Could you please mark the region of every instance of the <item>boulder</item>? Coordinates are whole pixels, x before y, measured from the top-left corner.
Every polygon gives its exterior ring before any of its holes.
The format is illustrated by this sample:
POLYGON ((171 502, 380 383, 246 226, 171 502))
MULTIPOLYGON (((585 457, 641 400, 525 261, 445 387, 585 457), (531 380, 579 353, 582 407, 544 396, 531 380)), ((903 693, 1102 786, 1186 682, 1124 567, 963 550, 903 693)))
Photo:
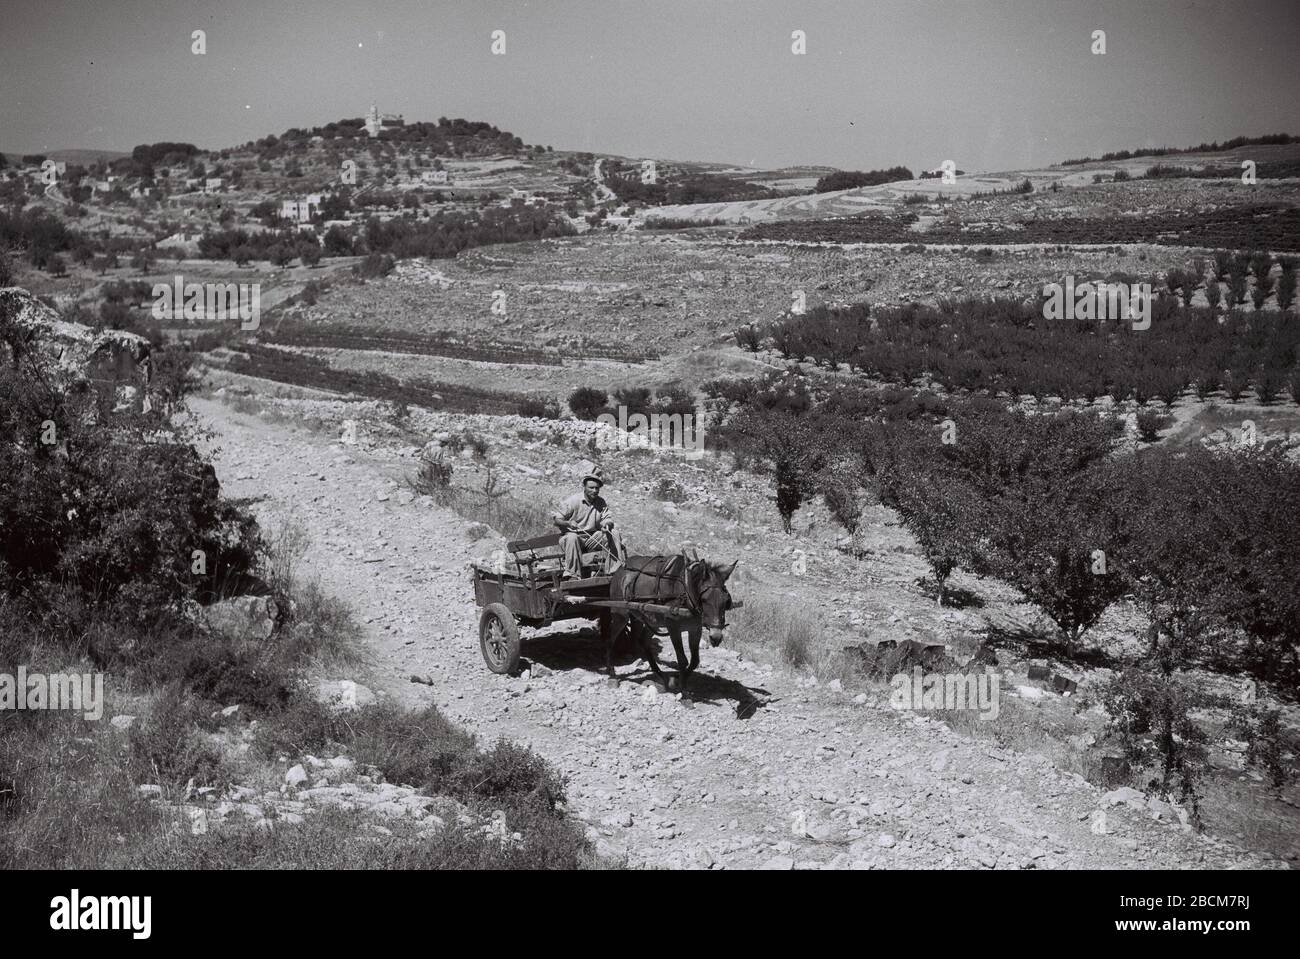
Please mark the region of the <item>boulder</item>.
POLYGON ((62 320, 56 311, 20 287, 0 288, 0 359, 11 362, 15 359, 29 361, 37 365, 48 381, 65 391, 80 384, 90 384, 100 396, 101 401, 116 409, 141 409, 151 380, 150 344, 143 336, 120 330, 104 330, 97 332, 87 326, 62 320))
POLYGON ((208 631, 236 644, 261 644, 271 637, 280 618, 280 608, 272 596, 241 596, 215 603, 203 609, 200 618, 201 625, 208 631))

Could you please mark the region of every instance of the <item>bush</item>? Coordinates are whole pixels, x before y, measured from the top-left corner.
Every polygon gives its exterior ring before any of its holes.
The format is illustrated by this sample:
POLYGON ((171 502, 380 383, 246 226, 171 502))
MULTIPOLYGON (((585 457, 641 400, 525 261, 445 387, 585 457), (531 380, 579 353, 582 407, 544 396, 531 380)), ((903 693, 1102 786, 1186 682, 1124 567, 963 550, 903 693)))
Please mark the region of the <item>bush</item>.
POLYGON ((1290 308, 1295 299, 1296 281, 1294 271, 1288 271, 1284 270, 1277 279, 1277 300, 1279 309, 1284 311, 1290 308))
POLYGON ((229 784, 230 777, 220 750, 207 741, 196 725, 204 715, 202 706, 178 681, 168 685, 154 702, 148 716, 129 730, 129 764, 135 781, 174 787, 184 787, 192 780, 195 786, 223 787, 229 784))
POLYGON ((1259 402, 1263 405, 1268 405, 1278 398, 1286 381, 1286 372, 1282 370, 1273 368, 1265 368, 1257 371, 1254 381, 1253 387, 1259 402))
MULTIPOLYGON (((158 408, 150 413, 115 411, 90 388, 65 391, 47 381, 30 353, 25 360, 0 370, 0 469, 7 478, 0 492, 0 589, 64 640, 84 645, 91 625, 104 618, 142 625, 173 619, 185 599, 207 600, 256 574, 259 537, 254 521, 220 496, 214 472, 158 408)), ((101 666, 126 650, 91 649, 101 666)), ((0 318, 0 339, 11 341, 17 334, 0 318)))
POLYGON ((594 422, 604 410, 609 397, 605 391, 589 387, 579 387, 572 392, 568 399, 568 405, 573 414, 580 419, 594 422))
POLYGON ((746 459, 755 461, 759 468, 771 471, 776 485, 776 504, 786 532, 791 533, 793 516, 808 495, 815 491, 816 476, 825 468, 828 461, 827 439, 813 422, 784 411, 774 411, 759 407, 745 407, 729 425, 728 438, 730 445, 746 459))
POLYGON ((1208 704, 1204 696, 1182 677, 1134 666, 1126 669, 1103 686, 1099 698, 1109 717, 1107 734, 1116 740, 1130 766, 1140 769, 1153 769, 1157 774, 1148 787, 1165 794, 1177 793, 1180 802, 1190 804, 1194 815, 1198 811, 1201 794, 1199 786, 1207 765, 1207 736, 1191 717, 1192 713, 1208 704))
POLYGON ((560 412, 558 404, 552 399, 543 400, 528 398, 519 402, 517 411, 520 416, 555 420, 560 418, 560 412))
POLYGON ((660 501, 679 503, 686 502, 687 494, 680 484, 667 476, 658 481, 652 494, 653 498, 660 501))
POLYGON ((1160 431, 1170 425, 1173 420, 1169 417, 1151 410, 1144 409, 1138 411, 1136 415, 1136 423, 1138 433, 1143 442, 1152 443, 1158 441, 1160 431))
POLYGON ((395 268, 395 259, 390 255, 375 253, 370 253, 361 262, 354 267, 354 271, 363 279, 380 278, 388 275, 395 268))
POLYGON ((422 458, 415 476, 407 478, 406 484, 419 495, 428 495, 439 498, 450 486, 454 470, 452 462, 440 456, 436 458, 422 458))

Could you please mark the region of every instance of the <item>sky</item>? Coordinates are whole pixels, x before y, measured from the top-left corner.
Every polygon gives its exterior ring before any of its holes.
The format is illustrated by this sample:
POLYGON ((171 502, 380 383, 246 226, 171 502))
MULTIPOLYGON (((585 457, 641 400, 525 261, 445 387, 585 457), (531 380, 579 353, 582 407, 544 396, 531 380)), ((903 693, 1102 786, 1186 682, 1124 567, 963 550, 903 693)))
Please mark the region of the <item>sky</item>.
POLYGON ((532 143, 645 158, 712 161, 770 168, 801 164, 870 169, 903 164, 917 171, 950 160, 969 172, 1026 168, 1117 149, 1186 144, 1273 132, 1300 132, 1300 20, 1292 0, 594 0, 0 0, 0 150, 17 154, 63 149, 129 150, 139 143, 182 140, 210 150, 365 113, 371 102, 410 121, 460 117, 489 122, 532 143), (206 53, 192 53, 194 30, 205 30, 206 53), (493 31, 505 31, 505 53, 493 55, 493 31), (1105 30, 1106 53, 1092 53, 1095 30, 1105 30), (792 52, 796 29, 806 36, 806 53, 792 52))

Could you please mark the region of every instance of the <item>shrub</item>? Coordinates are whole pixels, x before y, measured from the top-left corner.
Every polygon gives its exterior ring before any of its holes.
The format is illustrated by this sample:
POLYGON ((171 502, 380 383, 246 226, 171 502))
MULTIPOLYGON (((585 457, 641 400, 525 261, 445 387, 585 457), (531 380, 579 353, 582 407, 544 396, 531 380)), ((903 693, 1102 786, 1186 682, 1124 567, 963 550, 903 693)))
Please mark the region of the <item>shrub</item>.
POLYGON ((1266 367, 1256 372, 1253 387, 1259 402, 1264 405, 1268 405, 1278 398, 1286 381, 1286 372, 1275 368, 1266 367))
MULTIPOLYGON (((7 478, 0 491, 0 588, 62 638, 84 645, 90 625, 106 616, 124 623, 151 624, 174 617, 184 599, 210 599, 232 584, 255 576, 259 541, 256 524, 236 506, 220 498, 214 471, 159 408, 147 413, 114 410, 91 389, 65 391, 48 382, 29 353, 23 360, 0 371, 0 470, 7 478), (194 551, 201 551, 205 563, 195 567, 194 551)), ((90 649, 102 665, 124 650, 90 649)), ((11 340, 16 334, 0 319, 0 339, 11 340)))
POLYGON ((1192 719, 1191 713, 1209 704, 1190 682, 1176 675, 1135 666, 1126 669, 1103 686, 1099 698, 1109 717, 1107 733, 1117 741, 1130 765, 1139 769, 1154 768, 1158 775, 1149 786, 1169 795, 1176 789, 1180 801, 1190 804, 1194 814, 1198 811, 1201 794, 1199 785, 1207 765, 1206 734, 1192 719))
POLYGON ((1290 308, 1295 299, 1296 281, 1294 271, 1288 271, 1284 270, 1279 276, 1276 283, 1277 291, 1277 300, 1279 309, 1284 311, 1290 308))
POLYGON ((672 478, 664 477, 657 482, 652 495, 655 500, 677 503, 685 502, 688 497, 682 486, 672 478))
POLYGON ((751 352, 757 352, 760 347, 761 340, 760 327, 756 324, 750 323, 739 327, 734 333, 738 347, 751 352))
POLYGON ((371 253, 352 269, 363 279, 380 278, 390 274, 395 266, 395 260, 391 255, 376 253, 371 253))
POLYGON ((1249 378, 1239 370, 1228 370, 1222 378, 1222 386, 1230 401, 1234 403, 1240 399, 1249 384, 1249 378))
POLYGON ((1252 704, 1235 706, 1227 728, 1246 743, 1246 764, 1260 769, 1265 772, 1272 787, 1278 791, 1295 776, 1286 759, 1287 748, 1282 727, 1280 710, 1252 704))
POLYGON ((746 407, 729 423, 728 440, 746 458, 754 460, 760 468, 772 471, 776 487, 776 505, 786 533, 792 532, 792 519, 807 495, 814 491, 815 478, 827 463, 826 439, 812 422, 788 412, 770 410, 760 407, 746 407))
POLYGON ((518 405, 517 411, 518 415, 532 418, 559 419, 560 413, 558 404, 552 399, 543 400, 528 398, 521 401, 518 405))
POLYGON ((609 397, 605 391, 589 387, 579 387, 572 392, 568 399, 569 408, 577 418, 589 421, 595 421, 604 410, 609 397))
POLYGON ((419 495, 428 495, 440 499, 442 495, 450 486, 454 470, 453 463, 441 456, 434 458, 421 458, 415 477, 407 477, 406 484, 419 495))
POLYGON ((1160 431, 1168 426, 1172 421, 1170 417, 1151 410, 1142 409, 1138 411, 1136 415, 1137 430, 1141 439, 1148 443, 1156 442, 1159 438, 1160 431))
POLYGON ((204 714, 202 705, 177 681, 167 685, 155 700, 147 717, 129 729, 129 764, 135 781, 183 788, 191 779, 195 786, 226 786, 230 777, 220 750, 209 742, 196 725, 204 714))

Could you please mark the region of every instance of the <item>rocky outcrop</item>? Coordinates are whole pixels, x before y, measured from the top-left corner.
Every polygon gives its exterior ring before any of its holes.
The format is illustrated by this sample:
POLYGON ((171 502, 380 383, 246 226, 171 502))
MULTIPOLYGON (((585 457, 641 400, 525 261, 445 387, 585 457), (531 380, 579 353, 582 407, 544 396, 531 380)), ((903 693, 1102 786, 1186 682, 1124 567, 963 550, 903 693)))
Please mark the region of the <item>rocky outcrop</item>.
POLYGON ((150 343, 137 334, 119 330, 96 331, 87 326, 62 320, 56 312, 20 287, 0 288, 0 361, 35 363, 49 380, 67 390, 85 383, 93 386, 105 402, 111 402, 114 408, 141 408, 151 379, 150 343))
POLYGON ((268 596, 240 596, 212 604, 201 611, 201 622, 206 631, 223 637, 227 642, 240 646, 258 646, 270 639, 281 616, 281 610, 275 600, 268 596))

